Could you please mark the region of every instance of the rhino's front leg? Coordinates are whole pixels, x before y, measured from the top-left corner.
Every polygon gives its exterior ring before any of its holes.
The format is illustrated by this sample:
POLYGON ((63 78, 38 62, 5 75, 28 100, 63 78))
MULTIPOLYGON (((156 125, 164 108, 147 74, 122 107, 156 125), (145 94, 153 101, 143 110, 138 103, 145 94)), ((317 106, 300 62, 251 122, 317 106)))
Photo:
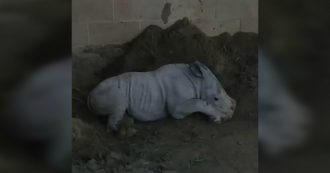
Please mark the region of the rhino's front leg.
POLYGON ((188 100, 182 104, 175 107, 172 112, 172 116, 177 119, 181 119, 193 113, 199 112, 202 113, 207 116, 214 121, 219 123, 221 122, 221 118, 224 117, 223 113, 220 112, 214 108, 205 101, 200 99, 192 99, 188 100))

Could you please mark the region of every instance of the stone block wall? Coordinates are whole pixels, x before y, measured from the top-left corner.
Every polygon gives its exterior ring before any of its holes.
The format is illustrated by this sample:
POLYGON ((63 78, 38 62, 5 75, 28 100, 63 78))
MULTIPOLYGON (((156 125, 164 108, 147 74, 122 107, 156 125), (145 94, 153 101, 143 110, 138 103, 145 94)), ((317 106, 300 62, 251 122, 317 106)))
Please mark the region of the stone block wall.
POLYGON ((217 35, 225 31, 230 33, 234 33, 238 31, 258 32, 258 0, 72 0, 72 44, 73 48, 81 47, 87 45, 112 44, 120 44, 129 41, 137 35, 146 27, 152 24, 165 28, 174 23, 175 21, 184 17, 188 17, 191 21, 209 36, 217 35))

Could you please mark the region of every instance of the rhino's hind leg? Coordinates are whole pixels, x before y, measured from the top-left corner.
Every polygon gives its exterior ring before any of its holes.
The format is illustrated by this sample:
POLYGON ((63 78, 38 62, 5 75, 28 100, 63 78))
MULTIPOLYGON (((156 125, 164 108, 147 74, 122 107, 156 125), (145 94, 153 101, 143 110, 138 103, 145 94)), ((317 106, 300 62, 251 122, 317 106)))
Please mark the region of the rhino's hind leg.
POLYGON ((126 97, 125 90, 126 92, 125 87, 121 87, 116 79, 116 78, 112 79, 108 79, 105 83, 100 85, 95 89, 92 92, 90 98, 90 103, 91 107, 95 110, 101 115, 106 115, 108 118, 107 126, 107 130, 108 132, 113 130, 116 131, 118 130, 118 124, 123 117, 125 113, 128 106, 128 98, 126 97))
POLYGON ((206 103, 206 101, 199 99, 190 99, 182 104, 175 106, 171 113, 172 116, 177 119, 181 119, 193 113, 199 112, 202 113, 207 116, 211 119, 216 122, 221 122, 220 113, 217 111, 212 107, 206 103))
POLYGON ((118 129, 119 122, 123 119, 125 112, 125 110, 119 110, 111 114, 109 114, 108 119, 107 128, 107 132, 111 132, 113 129, 113 131, 117 131, 118 129))
POLYGON ((108 116, 107 131, 110 132, 111 130, 116 131, 118 130, 119 124, 123 118, 126 112, 127 108, 127 100, 124 96, 123 91, 119 89, 118 90, 116 89, 117 90, 112 90, 111 98, 111 101, 109 98, 109 104, 107 108, 108 110, 108 116))

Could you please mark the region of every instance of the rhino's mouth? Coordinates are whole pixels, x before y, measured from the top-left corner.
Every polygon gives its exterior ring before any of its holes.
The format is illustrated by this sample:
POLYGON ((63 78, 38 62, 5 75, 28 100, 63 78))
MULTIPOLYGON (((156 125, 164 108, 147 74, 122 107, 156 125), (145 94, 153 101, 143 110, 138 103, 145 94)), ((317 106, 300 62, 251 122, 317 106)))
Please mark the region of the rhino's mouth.
POLYGON ((225 120, 230 119, 234 113, 234 109, 229 109, 231 108, 225 109, 222 107, 218 108, 220 107, 216 107, 216 109, 219 113, 219 117, 225 120))
POLYGON ((228 114, 228 110, 227 112, 223 107, 215 107, 215 108, 219 113, 220 116, 227 115, 228 114))

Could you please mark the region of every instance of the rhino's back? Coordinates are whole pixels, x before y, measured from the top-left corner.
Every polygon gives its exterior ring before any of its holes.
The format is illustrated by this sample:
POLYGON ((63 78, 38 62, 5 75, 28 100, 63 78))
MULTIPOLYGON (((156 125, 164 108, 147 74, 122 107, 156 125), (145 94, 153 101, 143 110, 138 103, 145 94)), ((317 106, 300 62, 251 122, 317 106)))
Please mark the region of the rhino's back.
POLYGON ((129 102, 128 113, 135 118, 141 121, 152 121, 157 120, 163 118, 167 116, 165 105, 165 93, 158 78, 156 77, 154 72, 132 72, 127 74, 129 81, 129 102))

